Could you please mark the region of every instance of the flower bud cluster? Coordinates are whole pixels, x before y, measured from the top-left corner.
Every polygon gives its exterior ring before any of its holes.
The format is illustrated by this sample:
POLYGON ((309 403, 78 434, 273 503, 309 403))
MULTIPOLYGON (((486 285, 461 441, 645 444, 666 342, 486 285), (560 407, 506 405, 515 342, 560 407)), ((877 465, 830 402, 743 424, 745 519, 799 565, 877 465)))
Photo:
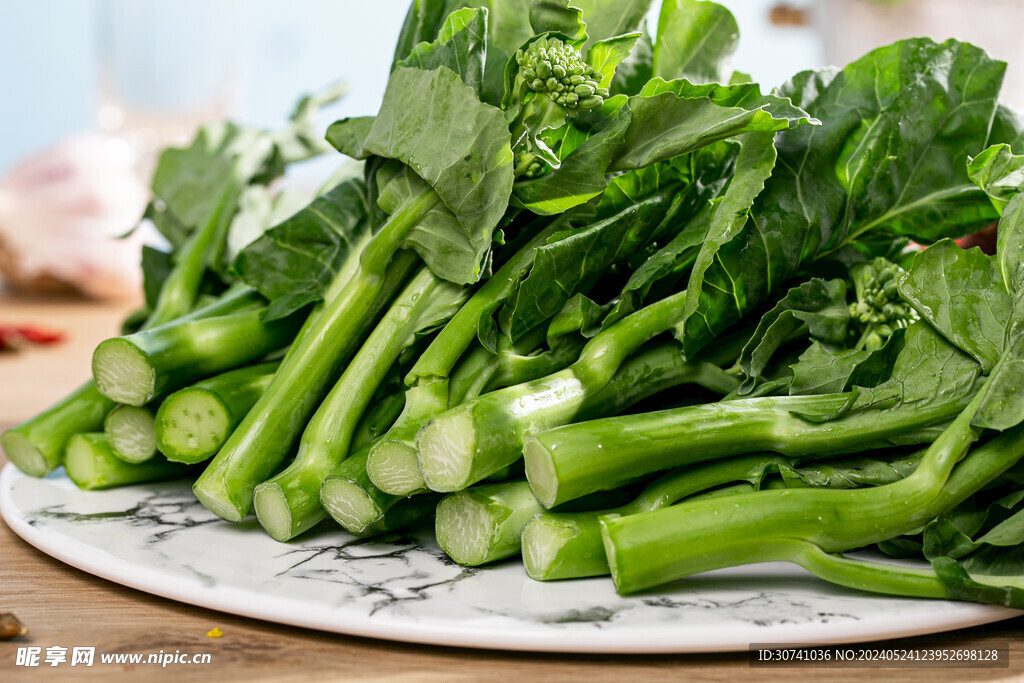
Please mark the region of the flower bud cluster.
POLYGON ((857 293, 857 300, 849 305, 849 313, 853 320, 869 328, 867 337, 868 347, 878 348, 896 329, 905 328, 919 317, 914 309, 900 298, 898 291, 898 279, 903 272, 900 267, 883 258, 878 258, 860 266, 856 275, 857 293))
POLYGON ((516 56, 523 77, 528 87, 536 92, 545 94, 555 102, 568 110, 590 111, 599 107, 609 95, 608 89, 600 87, 593 68, 584 62, 578 50, 557 39, 549 37, 535 41, 525 51, 519 50, 516 56))

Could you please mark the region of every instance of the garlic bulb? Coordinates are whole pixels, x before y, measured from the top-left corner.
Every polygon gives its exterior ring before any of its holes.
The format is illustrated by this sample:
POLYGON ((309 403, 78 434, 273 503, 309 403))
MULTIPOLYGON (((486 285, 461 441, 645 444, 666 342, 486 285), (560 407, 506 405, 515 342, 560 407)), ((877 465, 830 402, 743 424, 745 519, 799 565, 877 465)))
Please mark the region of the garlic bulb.
POLYGON ((143 237, 137 233, 125 239, 116 239, 134 227, 146 206, 148 191, 133 170, 134 153, 123 142, 89 134, 71 138, 15 167, 0 185, 0 270, 15 286, 34 290, 74 289, 94 298, 117 299, 137 297, 141 284, 140 252, 143 237))

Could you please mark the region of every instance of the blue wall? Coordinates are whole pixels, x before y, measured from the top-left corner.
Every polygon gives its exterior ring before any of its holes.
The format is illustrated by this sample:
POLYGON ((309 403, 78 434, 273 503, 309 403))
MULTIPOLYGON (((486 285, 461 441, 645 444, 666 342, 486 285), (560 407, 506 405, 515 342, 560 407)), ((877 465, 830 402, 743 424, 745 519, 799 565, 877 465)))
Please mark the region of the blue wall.
POLYGON ((126 96, 138 104, 156 107, 184 105, 224 79, 217 73, 226 60, 231 64, 231 82, 235 95, 229 114, 248 123, 268 127, 280 126, 297 97, 341 79, 349 84, 349 94, 327 114, 325 124, 338 116, 375 113, 382 94, 392 51, 407 5, 406 0, 385 0, 372 3, 348 0, 2 0, 0 8, 0 175, 19 159, 77 131, 93 128, 103 55, 115 54, 116 74, 126 96))
MULTIPOLYGON (((405 0, 0 0, 0 175, 17 160, 73 132, 94 127, 101 64, 112 55, 126 97, 151 106, 173 106, 187 102, 224 83, 223 69, 230 68, 234 97, 229 114, 246 123, 267 127, 280 126, 296 98, 342 78, 349 84, 349 95, 324 116, 324 125, 339 116, 375 113, 382 94, 393 47, 409 1, 405 0)), ((742 35, 734 66, 773 86, 795 71, 818 64, 820 50, 813 30, 773 30, 766 17, 773 0, 724 0, 738 17, 742 35)))
POLYGON ((0 3, 0 173, 21 157, 88 125, 93 112, 93 94, 95 90, 94 27, 92 3, 88 1, 64 0, 45 0, 38 2, 22 0, 6 0, 0 3))

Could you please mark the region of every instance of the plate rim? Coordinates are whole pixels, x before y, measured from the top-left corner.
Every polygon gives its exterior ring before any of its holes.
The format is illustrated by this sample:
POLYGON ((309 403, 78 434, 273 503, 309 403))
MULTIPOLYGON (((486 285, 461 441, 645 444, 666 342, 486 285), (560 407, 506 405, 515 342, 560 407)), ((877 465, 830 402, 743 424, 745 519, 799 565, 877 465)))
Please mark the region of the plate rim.
MULTIPOLYGON (((370 615, 354 610, 296 610, 297 601, 279 596, 260 595, 261 600, 252 600, 252 591, 229 585, 210 586, 195 577, 119 560, 105 551, 43 525, 33 525, 24 520, 10 493, 17 480, 29 477, 9 463, 0 472, 0 517, 18 537, 49 556, 87 573, 124 586, 170 600, 258 620, 331 633, 418 644, 481 649, 577 654, 682 654, 744 652, 751 646, 731 639, 680 637, 678 630, 662 624, 648 628, 634 626, 627 630, 596 629, 575 633, 569 629, 556 634, 527 626, 503 626, 499 630, 419 619, 409 620, 385 614, 370 615)), ((940 633, 944 631, 987 624, 1018 616, 1024 612, 996 606, 961 602, 962 610, 929 616, 928 621, 901 616, 896 623, 880 633, 876 622, 866 623, 860 620, 830 626, 827 637, 809 637, 808 630, 821 630, 820 623, 780 624, 771 627, 770 640, 761 642, 831 645, 887 640, 940 633)))

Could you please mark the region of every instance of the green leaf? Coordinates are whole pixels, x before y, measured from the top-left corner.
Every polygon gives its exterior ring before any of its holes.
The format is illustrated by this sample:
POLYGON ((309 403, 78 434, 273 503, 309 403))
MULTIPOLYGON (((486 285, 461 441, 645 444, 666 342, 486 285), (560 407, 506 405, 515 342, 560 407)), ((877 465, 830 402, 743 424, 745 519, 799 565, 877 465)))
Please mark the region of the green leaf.
POLYGON ((1024 195, 1019 194, 1013 197, 1008 203, 999 222, 997 237, 997 257, 1003 282, 1009 294, 1015 294, 1024 288, 1024 195))
POLYGON ((878 459, 871 457, 861 457, 839 460, 801 463, 797 465, 780 463, 780 474, 790 487, 796 484, 819 488, 848 489, 869 486, 879 486, 900 481, 914 472, 920 463, 922 454, 919 452, 894 458, 878 459))
POLYGON ((967 501, 928 524, 923 531, 923 553, 949 590, 950 598, 1019 606, 1024 604, 1024 578, 1021 571, 1024 547, 1024 511, 1017 510, 1021 500, 1020 491, 993 500, 991 492, 983 491, 975 495, 974 502, 967 501))
POLYGON ((984 147, 995 111, 1005 65, 988 57, 981 49, 951 40, 939 45, 927 39, 909 39, 876 50, 843 69, 800 73, 779 92, 822 122, 820 127, 801 126, 777 135, 778 163, 764 191, 756 200, 747 223, 717 249, 718 257, 699 282, 690 283, 688 303, 704 314, 699 321, 688 317, 684 345, 689 356, 756 306, 804 266, 874 233, 930 241, 972 233, 988 224, 996 214, 986 196, 966 177, 967 156, 984 147), (729 275, 742 272, 744 276, 734 284, 729 275))
POLYGON ((464 83, 474 89, 480 96, 482 92, 487 48, 487 9, 464 8, 451 13, 444 22, 435 41, 428 43, 422 43, 413 48, 408 57, 396 63, 396 68, 407 67, 429 70, 444 66, 458 74, 464 83))
POLYGON ((618 67, 610 87, 611 95, 636 95, 653 76, 653 46, 646 22, 643 23, 642 34, 635 44, 629 56, 618 67))
POLYGON ((398 64, 409 56, 418 44, 432 42, 436 39, 446 19, 453 11, 466 6, 476 6, 472 3, 461 0, 412 0, 397 41, 391 71, 398 69, 398 64))
POLYGON ((225 267, 234 262, 240 252, 270 229, 308 206, 313 198, 304 193, 292 190, 286 190, 276 193, 261 185, 247 187, 239 199, 239 210, 234 217, 228 230, 225 254, 225 267))
POLYGON ((570 4, 570 0, 533 0, 529 13, 530 23, 535 34, 556 33, 561 34, 571 41, 578 41, 581 46, 587 38, 587 25, 583 20, 583 13, 579 8, 570 4))
POLYGON ((309 304, 320 300, 336 274, 368 231, 368 210, 365 183, 357 178, 342 183, 287 220, 268 231, 243 250, 235 262, 235 269, 246 283, 255 288, 271 302, 267 315, 268 319, 283 318, 309 304))
MULTIPOLYGON (((435 204, 418 222, 403 241, 402 246, 415 249, 428 263, 435 262, 444 263, 448 261, 457 262, 465 260, 467 254, 476 253, 476 248, 464 235, 457 217, 444 204, 435 204)), ((408 168, 392 160, 382 170, 378 171, 376 181, 381 184, 377 202, 378 206, 388 215, 394 215, 431 189, 427 183, 408 168)))
MULTIPOLYGON (((445 325, 462 307, 468 299, 471 293, 471 288, 445 281, 441 281, 431 295, 429 299, 421 309, 417 309, 414 323, 415 337, 418 339, 432 334, 445 325)), ((413 359, 421 354, 423 348, 406 350, 416 352, 411 354, 413 359)))
POLYGON ((364 149, 365 142, 375 122, 376 116, 363 116, 361 117, 348 117, 336 121, 329 126, 326 135, 326 140, 336 149, 340 152, 355 159, 366 159, 370 154, 364 149))
POLYGON ((722 86, 696 86, 683 81, 667 83, 655 78, 639 95, 628 98, 620 96, 610 98, 598 112, 605 119, 603 124, 580 134, 584 141, 571 151, 560 150, 560 166, 539 179, 517 182, 514 190, 516 203, 537 213, 558 213, 585 202, 601 193, 608 184, 608 171, 631 170, 664 161, 732 137, 751 131, 776 131, 809 121, 807 115, 784 99, 761 95, 756 85, 722 86))
POLYGON ((629 259, 630 276, 619 295, 619 299, 603 322, 605 328, 646 304, 679 290, 679 284, 688 274, 706 237, 714 211, 720 201, 721 195, 732 178, 738 156, 739 144, 729 141, 723 141, 681 157, 620 175, 612 180, 597 205, 597 216, 602 217, 625 208, 633 199, 649 192, 648 187, 658 187, 675 175, 690 183, 681 196, 683 202, 673 221, 663 223, 663 229, 651 235, 648 246, 629 259))
POLYGON ((1002 278, 992 259, 976 248, 963 250, 953 240, 944 240, 915 255, 912 268, 899 282, 899 294, 927 321, 952 343, 972 356, 980 363, 985 374, 989 373, 1002 354, 1005 330, 1013 304, 1002 283, 1002 278))
POLYGON ((187 240, 189 235, 195 226, 186 226, 161 202, 150 202, 147 206, 143 215, 143 219, 147 219, 151 221, 156 229, 171 245, 172 251, 176 251, 182 247, 187 240))
POLYGON ((1003 547, 1015 546, 1024 543, 1024 511, 1019 511, 1006 519, 1000 522, 978 538, 976 543, 980 545, 985 544, 1003 547))
POLYGON ((454 11, 464 8, 479 8, 488 10, 487 20, 488 36, 481 100, 496 106, 500 103, 504 92, 503 72, 506 64, 518 48, 534 34, 529 22, 531 0, 414 0, 407 14, 396 48, 392 71, 413 52, 418 45, 435 41, 442 31, 446 20, 454 11))
MULTIPOLYGON (((1020 389, 1024 384, 1024 266, 1021 262, 1021 257, 1024 252, 1024 194, 1017 194, 1007 204, 999 223, 997 256, 1005 285, 1013 298, 1012 309, 1005 327, 1003 352, 991 372, 989 381, 983 389, 984 395, 980 406, 972 422, 974 426, 1001 430, 1005 430, 1024 422, 1024 393, 1020 389)), ((998 293, 989 293, 996 298, 1000 298, 998 293)))
POLYGON ((789 388, 790 395, 809 395, 841 393, 847 389, 851 376, 860 364, 867 360, 872 352, 865 350, 844 349, 835 345, 823 343, 815 339, 804 353, 800 355, 798 362, 792 365, 793 378, 789 388))
POLYGON ((701 245, 706 237, 715 205, 709 201, 664 247, 660 248, 635 269, 622 289, 619 300, 612 309, 604 323, 606 327, 644 306, 652 297, 651 292, 656 286, 665 293, 678 289, 679 282, 686 276, 695 261, 701 245))
POLYGON ((846 300, 846 283, 841 280, 824 281, 818 278, 814 278, 790 290, 776 305, 762 317, 740 355, 738 363, 747 378, 739 388, 740 396, 749 393, 768 368, 773 355, 782 345, 796 336, 806 334, 822 341, 838 344, 844 340, 849 316, 846 300))
POLYGON ((754 82, 752 76, 748 73, 736 70, 737 71, 733 71, 728 81, 728 85, 735 85, 754 82))
POLYGON ((208 222, 215 214, 229 192, 250 182, 262 175, 277 176, 279 169, 270 170, 265 166, 274 158, 274 146, 271 137, 262 131, 227 122, 202 127, 189 146, 184 148, 167 148, 161 154, 154 172, 152 187, 154 194, 188 232, 208 222))
POLYGON ((638 31, 648 14, 653 0, 571 0, 571 5, 581 8, 588 38, 585 48, 591 47, 598 41, 638 31))
MULTIPOLYGON (((623 143, 630 121, 629 110, 623 106, 600 131, 589 137, 569 154, 562 157, 560 165, 541 178, 516 182, 514 189, 515 204, 539 214, 550 215, 562 213, 582 204, 601 194, 609 184, 606 171, 610 161, 623 143)), ((621 105, 625 102, 608 101, 605 106, 621 105)))
POLYGON ((151 311, 155 305, 164 282, 172 271, 174 266, 172 253, 153 248, 148 246, 143 246, 141 255, 143 276, 143 288, 146 305, 151 311))
POLYGON ((847 391, 854 387, 875 387, 890 379, 895 364, 904 346, 905 329, 896 329, 880 349, 873 351, 865 349, 847 349, 813 340, 811 346, 799 357, 798 362, 790 366, 794 377, 788 389, 791 395, 818 394, 847 391))
POLYGON ((1009 144, 999 144, 991 146, 969 161, 968 174, 971 180, 988 195, 997 211, 1001 214, 1009 200, 1024 188, 1024 156, 1013 155, 1009 144))
POLYGON ((963 519, 956 519, 952 513, 948 513, 928 523, 922 533, 923 553, 928 560, 944 556, 955 558, 960 558, 976 549, 977 545, 972 541, 971 536, 983 522, 984 511, 982 511, 982 519, 978 520, 978 514, 971 515, 972 519, 967 519, 971 526, 963 529, 963 519))
POLYGON ((791 395, 810 395, 848 391, 852 387, 875 387, 891 378, 896 361, 904 346, 905 329, 897 329, 877 351, 849 349, 813 340, 810 347, 799 357, 798 362, 790 366, 794 376, 788 390, 791 395))
MULTIPOLYGON (((933 569, 947 587, 949 599, 984 603, 1020 609, 1024 607, 1024 581, 1011 574, 998 575, 998 585, 976 581, 961 563, 950 557, 940 557, 932 561, 933 569)), ((1017 552, 1010 561, 1019 567, 1024 562, 1017 552)))
MULTIPOLYGON (((707 204, 718 199, 732 181, 738 162, 741 147, 736 141, 722 141, 673 159, 615 176, 611 181, 596 206, 596 218, 604 218, 618 212, 674 182, 683 181, 689 184, 683 199, 682 212, 677 216, 683 221, 695 216, 705 208, 707 204)), ((669 225, 669 230, 656 233, 651 237, 660 245, 681 230, 680 225, 669 225)), ((635 268, 652 253, 657 246, 652 244, 652 248, 631 258, 631 263, 635 268)))
POLYGON ((302 97, 299 101, 290 117, 290 125, 283 130, 273 134, 274 143, 283 163, 287 164, 303 161, 329 151, 330 147, 325 141, 317 120, 317 116, 322 108, 339 100, 347 90, 347 84, 340 82, 332 85, 320 92, 302 97))
MULTIPOLYGON (((605 191, 600 195, 595 208, 597 218, 606 218, 618 213, 670 184, 682 182, 689 183, 693 177, 693 155, 680 157, 661 163, 619 175, 608 181, 605 191)), ((713 159, 708 159, 708 163, 714 163, 713 159)))
POLYGON ((933 328, 924 321, 917 321, 907 328, 903 347, 897 357, 890 378, 875 387, 862 387, 852 409, 876 408, 896 409, 906 405, 931 404, 943 401, 956 401, 970 395, 980 374, 980 367, 972 358, 948 342, 933 328))
POLYGON ((1020 391, 1024 383, 1024 292, 1017 292, 1014 301, 1014 308, 1007 327, 1003 353, 991 371, 989 380, 983 389, 983 399, 972 422, 972 426, 1000 430, 1005 430, 1024 422, 1024 392, 1020 391))
POLYGON ((683 325, 683 342, 695 336, 698 327, 710 334, 719 318, 738 319, 755 305, 748 302, 750 297, 758 297, 760 281, 756 272, 750 273, 743 267, 726 268, 720 250, 734 241, 749 222, 748 215, 757 196, 762 192, 775 167, 776 150, 771 137, 765 134, 752 134, 743 137, 737 171, 713 217, 705 240, 696 259, 688 284, 688 291, 698 292, 711 291, 718 292, 722 296, 710 297, 687 297, 683 325), (730 309, 726 311, 707 308, 712 303, 730 309))
POLYGON ((714 142, 748 132, 774 133, 811 121, 810 117, 787 99, 761 94, 756 84, 724 86, 714 84, 694 85, 685 80, 667 81, 654 77, 639 94, 629 98, 630 125, 622 145, 610 166, 610 170, 625 170, 640 167, 677 156, 714 142))
POLYGON ((683 78, 696 83, 728 83, 731 70, 728 63, 737 46, 740 32, 735 19, 728 9, 713 2, 694 0, 666 0, 662 5, 658 23, 658 35, 654 46, 653 65, 653 75, 668 80, 683 78))
POLYGON ((1003 430, 1013 427, 1024 421, 1024 400, 1021 396, 1020 386, 1024 386, 1024 336, 1015 336, 1007 347, 1007 354, 993 370, 991 381, 985 393, 985 397, 972 423, 975 427, 1003 430))
POLYGON ((500 313, 499 318, 504 334, 514 341, 539 324, 555 315, 574 294, 586 291, 607 274, 609 266, 627 260, 636 250, 640 249, 663 222, 671 220, 679 204, 678 194, 681 184, 670 183, 615 215, 579 229, 555 234, 546 245, 537 248, 531 269, 500 313))
POLYGON ((513 182, 513 161, 507 125, 501 111, 480 101, 474 91, 449 69, 442 67, 429 71, 404 67, 396 70, 389 80, 380 110, 363 144, 365 153, 400 161, 408 166, 437 193, 444 205, 457 218, 458 230, 435 233, 428 228, 417 229, 409 241, 435 274, 454 283, 472 283, 479 279, 484 258, 490 249, 493 230, 505 213, 513 182))
POLYGON ((617 68, 629 55, 637 41, 642 36, 639 32, 606 39, 595 43, 591 46, 586 55, 586 61, 600 77, 599 83, 600 87, 609 87, 613 81, 617 68))
POLYGON ((906 328, 900 328, 893 331, 892 335, 886 340, 881 348, 870 353, 853 371, 847 383, 848 388, 852 386, 867 387, 874 387, 888 380, 891 376, 896 362, 905 345, 906 328))
POLYGON ((567 301, 562 308, 551 320, 546 333, 546 340, 549 347, 554 348, 560 339, 569 335, 579 334, 585 338, 591 338, 601 330, 601 322, 607 312, 607 306, 602 306, 582 294, 576 294, 567 301))
POLYGON ((1024 119, 1019 112, 1003 104, 999 104, 996 111, 996 115, 993 121, 988 141, 989 146, 1003 143, 1008 144, 1013 149, 1024 149, 1024 119))

